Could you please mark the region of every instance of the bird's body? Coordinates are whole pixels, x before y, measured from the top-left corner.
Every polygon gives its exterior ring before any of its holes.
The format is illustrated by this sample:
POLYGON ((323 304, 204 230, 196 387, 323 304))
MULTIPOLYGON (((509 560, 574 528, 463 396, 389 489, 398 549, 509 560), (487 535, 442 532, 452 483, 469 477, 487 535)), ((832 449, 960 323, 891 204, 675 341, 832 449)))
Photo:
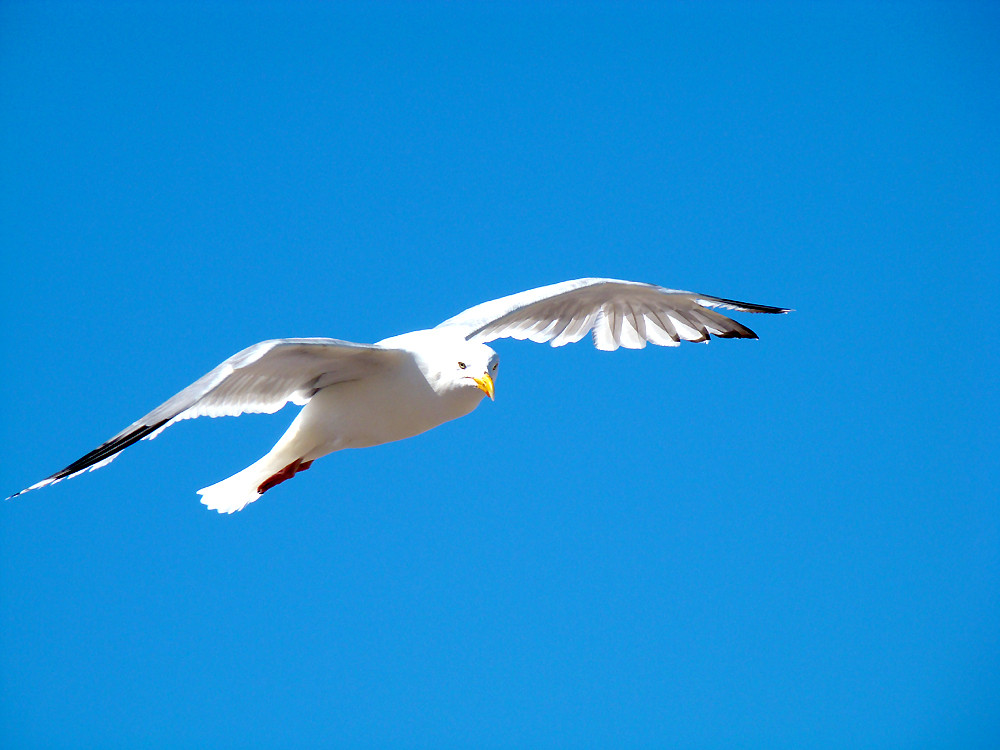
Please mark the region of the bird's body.
POLYGON ((707 341, 710 336, 756 338, 754 332, 707 307, 724 307, 750 312, 781 313, 787 310, 700 295, 638 283, 606 279, 583 279, 531 290, 475 306, 433 328, 395 336, 371 345, 328 339, 283 339, 261 342, 237 354, 79 460, 17 495, 110 463, 123 449, 140 440, 153 438, 173 422, 195 417, 276 411, 289 402, 305 405, 286 432, 264 457, 233 476, 199 491, 205 506, 231 514, 331 452, 347 448, 361 448, 409 438, 473 411, 486 394, 492 399, 499 357, 485 342, 504 337, 544 341, 558 347, 591 333, 598 349, 641 348, 647 343, 672 346, 683 340, 707 341))
POLYGON ((387 365, 367 377, 335 383, 320 390, 310 399, 272 450, 257 462, 232 477, 198 491, 206 507, 228 513, 241 509, 272 487, 308 467, 316 459, 341 449, 370 447, 411 437, 472 412, 486 394, 473 380, 463 383, 447 376, 462 361, 467 372, 487 373, 497 357, 488 347, 430 331, 419 331, 394 338, 376 345, 398 353, 387 365))

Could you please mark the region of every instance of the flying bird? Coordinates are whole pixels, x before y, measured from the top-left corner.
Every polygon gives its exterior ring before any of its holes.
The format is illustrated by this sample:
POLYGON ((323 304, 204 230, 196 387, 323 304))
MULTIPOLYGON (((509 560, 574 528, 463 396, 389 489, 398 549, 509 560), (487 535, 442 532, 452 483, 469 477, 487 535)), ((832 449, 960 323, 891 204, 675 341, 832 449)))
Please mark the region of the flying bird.
POLYGON ((492 401, 498 372, 498 354, 486 344, 499 338, 527 339, 556 346, 578 341, 590 333, 598 350, 641 349, 648 343, 676 347, 681 341, 706 342, 712 335, 723 338, 757 338, 753 330, 709 308, 721 308, 751 313, 785 313, 789 310, 614 279, 586 278, 540 287, 476 305, 430 329, 413 331, 369 345, 327 338, 292 338, 263 341, 237 353, 161 405, 70 465, 7 499, 107 465, 132 443, 153 438, 178 421, 204 416, 235 416, 245 413, 274 413, 290 402, 304 407, 268 454, 231 477, 199 490, 204 505, 221 513, 237 512, 278 484, 309 468, 316 459, 338 450, 373 446, 411 437, 472 412, 487 395, 492 401))

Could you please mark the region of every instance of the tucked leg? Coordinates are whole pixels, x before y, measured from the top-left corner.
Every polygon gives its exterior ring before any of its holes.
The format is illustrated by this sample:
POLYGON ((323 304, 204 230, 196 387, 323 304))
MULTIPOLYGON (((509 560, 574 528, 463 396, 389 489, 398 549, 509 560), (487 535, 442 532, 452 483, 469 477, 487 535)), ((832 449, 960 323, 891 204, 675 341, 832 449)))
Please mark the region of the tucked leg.
POLYGON ((303 462, 300 458, 296 460, 268 478, 258 486, 257 492, 261 494, 281 483, 293 477, 297 473, 307 469, 311 466, 312 461, 303 462))

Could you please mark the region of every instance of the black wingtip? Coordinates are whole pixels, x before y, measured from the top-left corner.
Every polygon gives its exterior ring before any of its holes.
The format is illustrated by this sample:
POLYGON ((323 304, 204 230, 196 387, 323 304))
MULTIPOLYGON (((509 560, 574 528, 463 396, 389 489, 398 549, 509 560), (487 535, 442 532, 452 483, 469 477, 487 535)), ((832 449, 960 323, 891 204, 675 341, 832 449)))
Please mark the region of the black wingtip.
POLYGON ((153 425, 143 425, 128 433, 108 441, 63 469, 53 474, 50 478, 57 481, 84 470, 118 453, 159 429, 169 421, 165 419, 153 425))
POLYGON ((730 338, 753 339, 759 339, 759 336, 752 330, 741 325, 741 330, 735 330, 716 333, 713 335, 718 338, 730 338))
POLYGON ((795 311, 789 308, 783 308, 739 301, 723 298, 713 298, 718 302, 732 306, 740 311, 754 313, 777 314, 783 314, 795 311))
POLYGON ((113 456, 164 426, 170 419, 166 419, 152 425, 141 425, 133 430, 108 441, 71 464, 41 481, 6 498, 9 501, 33 489, 37 489, 70 477, 91 467, 113 456))

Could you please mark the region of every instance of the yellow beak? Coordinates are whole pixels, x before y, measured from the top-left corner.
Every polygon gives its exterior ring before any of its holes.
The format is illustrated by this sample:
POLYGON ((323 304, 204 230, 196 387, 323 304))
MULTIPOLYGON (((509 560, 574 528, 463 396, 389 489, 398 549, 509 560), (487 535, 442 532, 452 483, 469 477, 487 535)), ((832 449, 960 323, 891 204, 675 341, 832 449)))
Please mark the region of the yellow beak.
POLYGON ((472 378, 479 388, 489 396, 491 400, 494 400, 494 382, 488 373, 484 373, 484 375, 480 377, 474 377, 472 378))

